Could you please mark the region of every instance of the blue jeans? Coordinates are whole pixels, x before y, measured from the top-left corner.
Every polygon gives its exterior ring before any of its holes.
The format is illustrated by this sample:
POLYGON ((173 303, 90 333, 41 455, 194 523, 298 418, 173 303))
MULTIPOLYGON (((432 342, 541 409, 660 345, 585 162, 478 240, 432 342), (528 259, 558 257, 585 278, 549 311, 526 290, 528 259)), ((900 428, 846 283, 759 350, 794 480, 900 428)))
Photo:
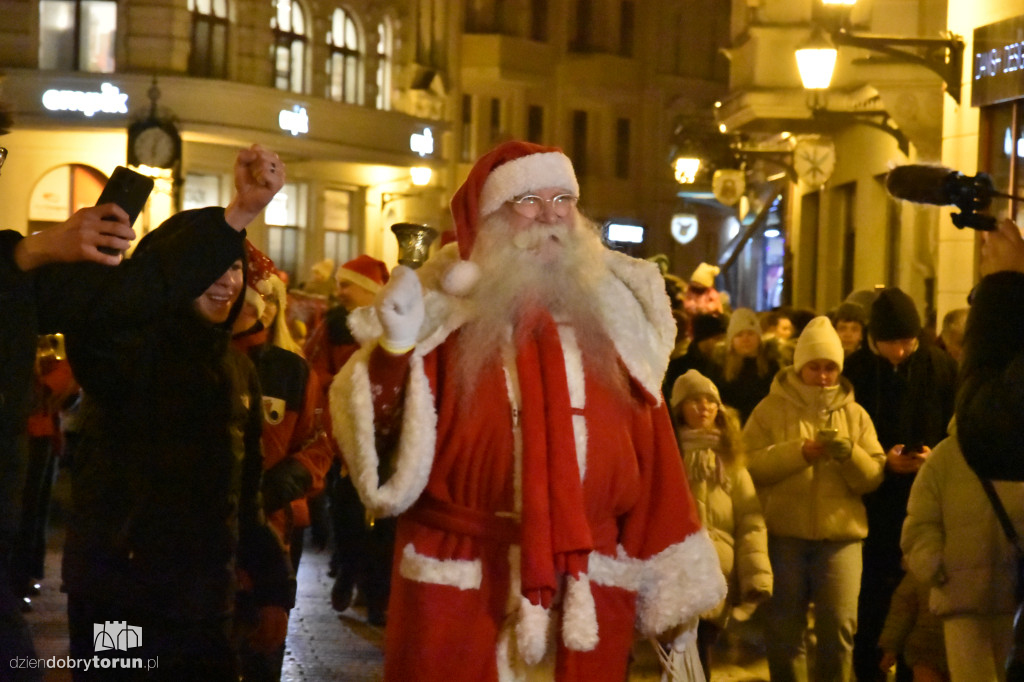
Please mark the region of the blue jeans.
POLYGON ((771 535, 768 543, 770 560, 774 576, 773 596, 766 605, 767 629, 767 653, 771 682, 804 682, 808 680, 806 635, 808 627, 808 606, 814 603, 815 667, 813 679, 817 682, 847 682, 851 679, 853 638, 856 630, 858 597, 862 570, 862 541, 809 540, 771 535))

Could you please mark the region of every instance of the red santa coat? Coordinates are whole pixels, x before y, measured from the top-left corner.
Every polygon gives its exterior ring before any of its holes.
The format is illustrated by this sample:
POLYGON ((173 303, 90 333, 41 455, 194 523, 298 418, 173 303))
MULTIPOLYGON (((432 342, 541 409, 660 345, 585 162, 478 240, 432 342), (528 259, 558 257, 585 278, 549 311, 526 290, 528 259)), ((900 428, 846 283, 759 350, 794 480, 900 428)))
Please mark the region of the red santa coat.
MULTIPOLYGON (((466 314, 458 299, 430 289, 431 279, 454 257, 450 247, 419 272, 426 287, 427 320, 415 351, 398 359, 368 344, 355 354, 331 386, 331 411, 338 440, 364 504, 377 515, 399 514, 385 657, 385 680, 483 681, 521 678, 530 663, 554 680, 622 681, 636 627, 649 636, 689 622, 724 598, 725 588, 713 547, 699 524, 659 387, 675 328, 657 269, 609 251, 611 273, 600 297, 604 321, 629 377, 627 391, 610 389, 597 380, 568 327, 559 327, 573 413, 573 430, 587 523, 594 543, 585 575, 565 583, 549 613, 519 595, 520 544, 533 541, 518 532, 522 500, 519 386, 513 361, 485 367, 471 405, 465 404, 455 380, 456 340, 466 314), (380 478, 378 451, 395 453, 380 478)), ((362 338, 375 338, 378 329, 368 309, 354 327, 362 338)))

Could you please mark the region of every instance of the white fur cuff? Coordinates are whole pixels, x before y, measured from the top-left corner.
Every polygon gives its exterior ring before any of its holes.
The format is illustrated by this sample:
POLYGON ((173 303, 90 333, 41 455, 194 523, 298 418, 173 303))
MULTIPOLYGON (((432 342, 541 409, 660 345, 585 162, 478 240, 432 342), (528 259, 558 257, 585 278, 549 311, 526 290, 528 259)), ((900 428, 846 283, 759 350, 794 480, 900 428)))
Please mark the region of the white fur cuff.
POLYGON ((548 610, 539 605, 534 604, 524 597, 520 597, 520 606, 516 628, 516 636, 517 646, 520 656, 527 665, 536 665, 543 658, 547 648, 547 640, 550 617, 548 610))
POLYGON ((671 546, 644 562, 638 605, 638 627, 644 636, 655 636, 681 623, 687 623, 720 603, 726 596, 726 584, 719 565, 718 555, 706 530, 702 528, 688 536, 683 542, 671 546))
POLYGON ((576 651, 590 651, 597 645, 599 638, 596 608, 588 576, 581 573, 579 580, 567 576, 567 594, 563 605, 562 620, 562 637, 567 648, 576 651))

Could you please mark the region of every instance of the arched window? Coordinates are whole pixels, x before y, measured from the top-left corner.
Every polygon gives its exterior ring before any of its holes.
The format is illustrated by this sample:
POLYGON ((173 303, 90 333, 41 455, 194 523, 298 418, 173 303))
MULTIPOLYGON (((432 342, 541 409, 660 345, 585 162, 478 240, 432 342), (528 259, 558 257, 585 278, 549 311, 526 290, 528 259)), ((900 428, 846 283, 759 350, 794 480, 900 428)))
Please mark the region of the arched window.
POLYGON ((393 28, 390 20, 386 16, 378 25, 378 39, 377 54, 378 60, 376 80, 377 89, 376 108, 380 110, 391 110, 391 102, 393 43, 393 28))
POLYGON ((274 40, 275 88, 300 93, 306 93, 305 65, 308 40, 306 34, 306 21, 303 9, 296 0, 274 0, 275 12, 271 22, 274 40))
POLYGON ((40 0, 39 69, 52 69, 107 73, 115 72, 115 43, 117 23, 117 0, 40 0))
POLYGON ((331 28, 326 37, 329 51, 329 57, 327 65, 328 85, 327 96, 333 100, 362 105, 363 97, 362 70, 362 54, 360 50, 359 34, 355 21, 344 9, 334 9, 331 22, 331 28))
POLYGON ((189 61, 189 73, 194 76, 224 79, 228 77, 227 66, 229 18, 227 0, 188 0, 188 7, 192 15, 192 32, 191 51, 189 61))

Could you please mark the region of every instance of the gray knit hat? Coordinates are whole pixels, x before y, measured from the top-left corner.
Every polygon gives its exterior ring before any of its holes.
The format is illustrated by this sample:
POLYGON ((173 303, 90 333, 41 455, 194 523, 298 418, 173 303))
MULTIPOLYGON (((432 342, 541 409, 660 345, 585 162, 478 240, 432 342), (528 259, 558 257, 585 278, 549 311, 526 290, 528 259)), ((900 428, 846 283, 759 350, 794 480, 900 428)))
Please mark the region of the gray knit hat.
POLYGON ((670 402, 673 409, 688 398, 703 394, 714 396, 715 401, 721 404, 721 399, 716 385, 708 378, 695 369, 691 369, 676 379, 673 385, 670 402))

